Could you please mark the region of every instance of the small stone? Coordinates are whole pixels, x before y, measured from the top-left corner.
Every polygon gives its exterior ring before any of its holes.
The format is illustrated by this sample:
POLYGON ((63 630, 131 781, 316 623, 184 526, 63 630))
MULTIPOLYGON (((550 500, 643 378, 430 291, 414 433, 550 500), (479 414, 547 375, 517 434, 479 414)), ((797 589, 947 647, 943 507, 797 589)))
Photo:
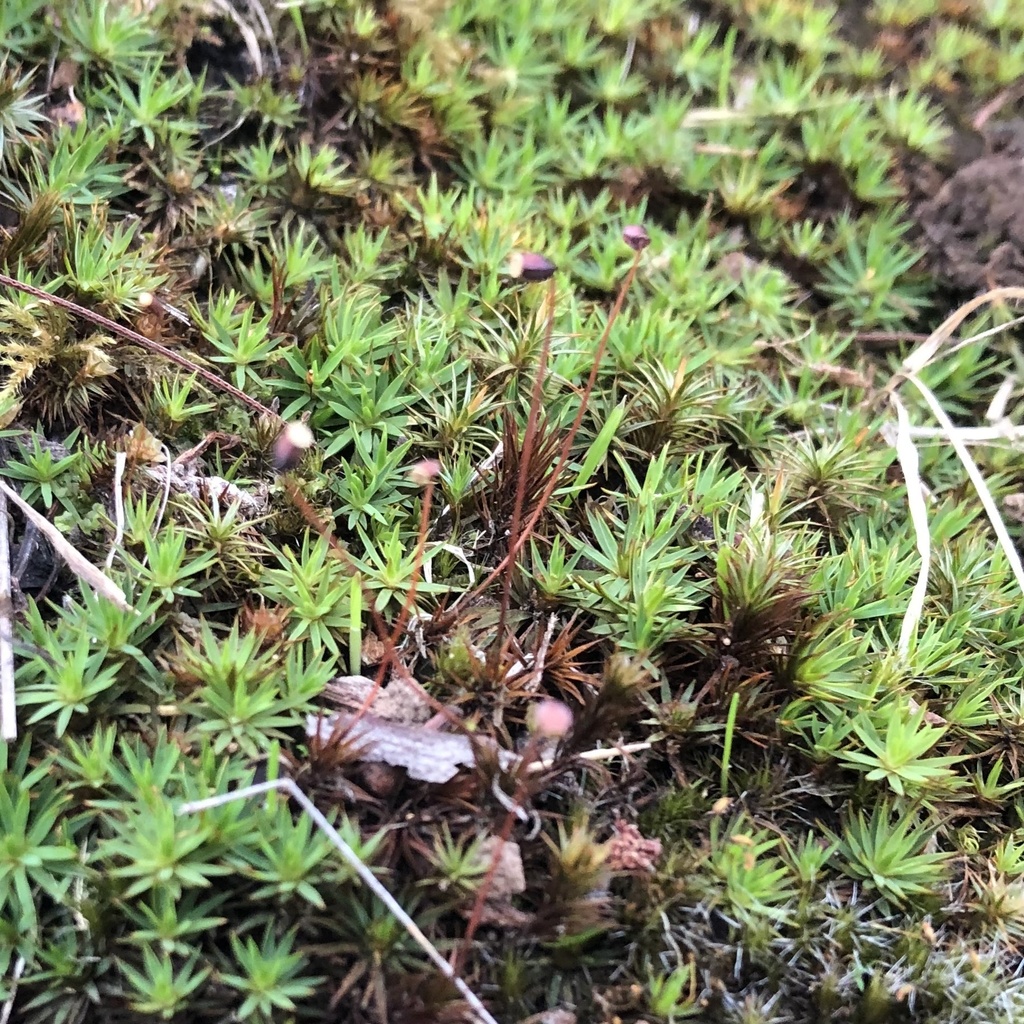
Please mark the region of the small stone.
POLYGON ((627 245, 635 251, 640 252, 647 248, 650 244, 650 238, 648 233, 642 225, 628 225, 623 229, 622 236, 627 245))
POLYGON ((520 847, 514 842, 504 841, 498 836, 491 835, 481 842, 479 849, 481 861, 489 870, 497 852, 497 858, 493 873, 491 874, 487 898, 492 901, 504 899, 524 892, 527 886, 520 847))

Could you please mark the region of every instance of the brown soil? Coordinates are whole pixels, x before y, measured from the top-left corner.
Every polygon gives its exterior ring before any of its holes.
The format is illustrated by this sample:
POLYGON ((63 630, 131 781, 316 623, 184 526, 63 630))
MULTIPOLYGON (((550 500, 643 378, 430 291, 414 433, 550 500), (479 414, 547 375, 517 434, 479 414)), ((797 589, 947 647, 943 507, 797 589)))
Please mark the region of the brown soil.
POLYGON ((933 272, 957 289, 972 293, 999 286, 1024 286, 1024 119, 994 125, 986 131, 984 153, 966 163, 929 198, 919 204, 916 211, 922 233, 918 241, 928 252, 933 272))

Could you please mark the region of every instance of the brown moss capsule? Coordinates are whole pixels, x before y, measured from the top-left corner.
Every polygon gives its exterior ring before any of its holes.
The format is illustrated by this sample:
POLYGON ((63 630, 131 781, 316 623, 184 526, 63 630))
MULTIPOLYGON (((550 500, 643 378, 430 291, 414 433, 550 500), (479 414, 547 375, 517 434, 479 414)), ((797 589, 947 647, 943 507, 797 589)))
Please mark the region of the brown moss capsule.
POLYGON ((530 282, 538 282, 550 279, 556 270, 555 265, 545 257, 539 254, 530 252, 514 253, 510 260, 509 269, 510 276, 530 282))
POLYGON ((314 440, 312 433, 303 422, 293 422, 286 425, 275 441, 273 452, 274 465, 278 472, 283 472, 293 469, 297 466, 303 455, 312 445, 314 440))
POLYGON ((650 238, 648 233, 642 225, 629 225, 624 228, 622 233, 623 239, 634 251, 642 251, 648 247, 650 243, 650 238))

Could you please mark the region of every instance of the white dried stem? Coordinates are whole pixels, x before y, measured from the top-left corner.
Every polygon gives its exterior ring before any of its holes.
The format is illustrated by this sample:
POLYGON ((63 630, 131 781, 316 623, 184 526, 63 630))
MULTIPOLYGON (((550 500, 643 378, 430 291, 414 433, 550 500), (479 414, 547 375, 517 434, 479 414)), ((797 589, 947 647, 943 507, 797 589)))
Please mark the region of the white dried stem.
POLYGON ((20 979, 27 965, 26 960, 20 954, 16 959, 12 969, 10 985, 10 996, 5 1002, 0 1010, 0 1024, 8 1024, 12 1013, 20 979))
POLYGON ((115 534, 113 539, 104 564, 107 569, 111 568, 118 548, 123 541, 125 521, 123 487, 123 477, 126 465, 127 457, 126 452, 118 451, 115 456, 113 488, 113 497, 115 528, 115 534))
POLYGON ((921 561, 921 567, 902 623, 898 647, 901 657, 906 658, 916 638, 926 599, 930 568, 931 546, 924 485, 921 478, 918 452, 911 438, 909 418, 902 402, 893 394, 889 397, 896 410, 898 425, 895 443, 896 452, 906 484, 909 510, 921 561))
POLYGON ((74 548, 53 524, 22 499, 20 494, 0 479, 0 492, 16 505, 19 509, 44 535, 56 552, 74 573, 97 592, 123 610, 131 609, 120 588, 74 548))
POLYGON ((945 412, 931 390, 912 373, 906 377, 919 391, 945 432, 950 443, 962 463, 978 495, 991 523, 997 539, 1020 587, 1024 593, 1024 567, 997 505, 982 474, 966 446, 960 438, 958 429, 945 412))
MULTIPOLYGON (((957 427, 957 435, 963 444, 990 444, 1018 442, 1024 440, 1024 426, 1015 426, 1004 421, 996 425, 985 427, 957 427)), ((948 433, 944 428, 938 427, 910 426, 910 437, 926 440, 945 439, 948 433)))
MULTIPOLYGON (((992 303, 1024 299, 1024 287, 1006 287, 993 289, 976 297, 954 311, 926 340, 907 356, 903 364, 903 373, 908 377, 919 372, 934 360, 955 329, 972 313, 981 306, 992 303)), ((956 348, 975 343, 983 337, 1006 329, 1011 325, 1005 324, 981 335, 959 342, 956 348)))
MULTIPOLYGON (((617 757, 623 757, 652 748, 653 744, 649 740, 605 748, 597 748, 574 755, 577 759, 594 762, 599 762, 613 759, 617 757)), ((527 765, 526 770, 530 772, 537 772, 546 770, 554 764, 554 758, 542 758, 527 765)))

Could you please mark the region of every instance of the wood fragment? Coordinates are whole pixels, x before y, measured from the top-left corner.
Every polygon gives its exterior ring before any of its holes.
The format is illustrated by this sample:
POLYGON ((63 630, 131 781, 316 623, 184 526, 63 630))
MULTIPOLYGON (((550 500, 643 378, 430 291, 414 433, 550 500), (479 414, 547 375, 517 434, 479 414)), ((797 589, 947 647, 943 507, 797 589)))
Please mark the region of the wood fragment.
POLYGON ((123 541, 125 522, 123 486, 123 478, 127 460, 126 452, 120 451, 115 454, 115 466, 113 486, 113 495, 115 534, 110 546, 104 565, 108 570, 112 566, 118 548, 123 541))
POLYGON ((345 861, 401 924, 439 970, 455 986, 471 1008, 479 1024, 497 1024, 496 1020, 453 967, 448 963, 391 893, 345 841, 326 817, 291 778, 282 778, 250 786, 224 794, 182 805, 177 810, 178 814, 192 814, 276 790, 285 792, 301 806, 303 810, 338 851, 345 861))

